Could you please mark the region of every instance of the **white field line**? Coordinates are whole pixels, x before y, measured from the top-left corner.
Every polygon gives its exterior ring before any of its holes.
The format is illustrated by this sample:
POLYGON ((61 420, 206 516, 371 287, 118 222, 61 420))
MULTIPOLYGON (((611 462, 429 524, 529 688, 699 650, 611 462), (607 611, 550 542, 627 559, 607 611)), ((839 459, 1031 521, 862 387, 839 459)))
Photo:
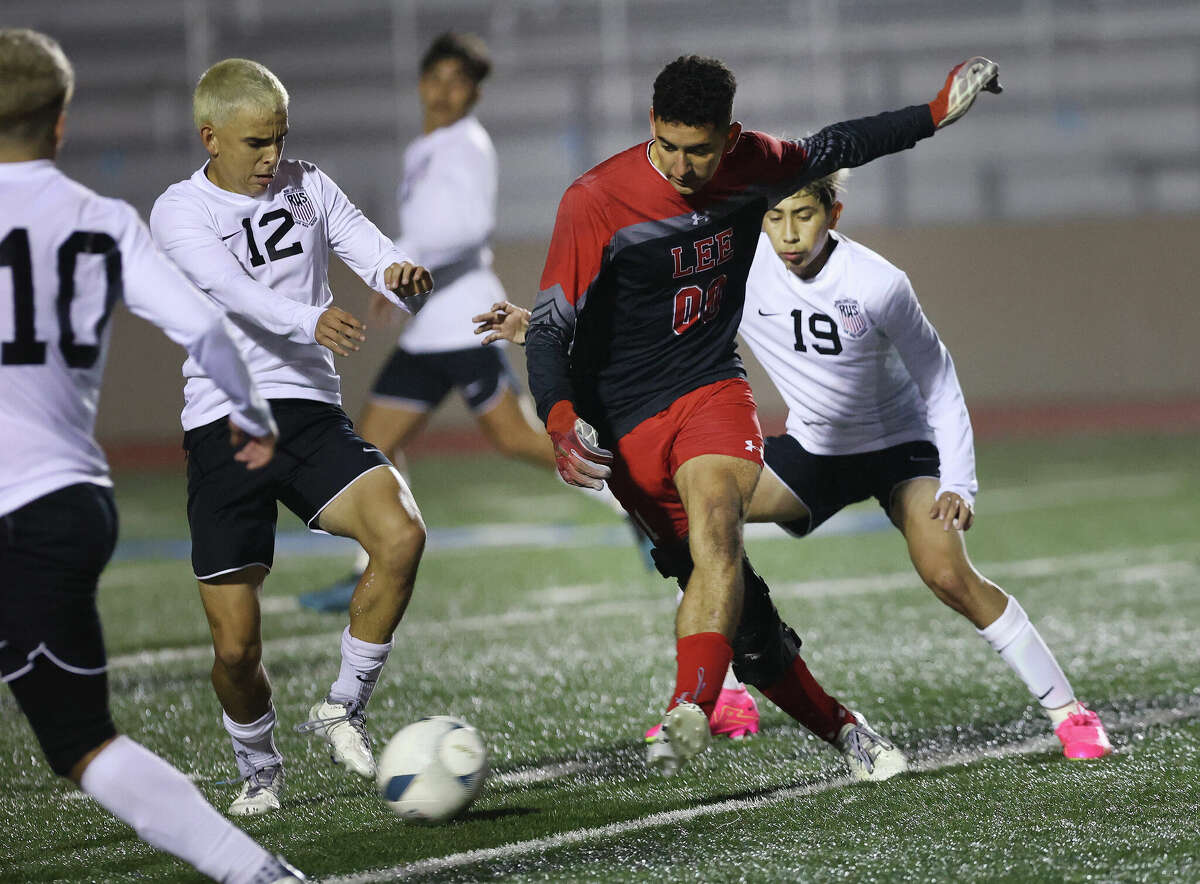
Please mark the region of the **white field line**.
MULTIPOLYGON (((848 775, 804 786, 778 789, 753 798, 729 800, 715 804, 690 807, 596 827, 576 829, 551 836, 506 844, 498 847, 474 850, 417 861, 388 868, 325 879, 326 884, 369 884, 399 880, 413 875, 430 874, 490 862, 543 853, 572 845, 620 837, 632 833, 675 824, 702 817, 752 810, 771 806, 855 784, 848 775)), ((984 759, 1002 759, 1046 752, 1059 745, 1053 736, 1041 736, 1009 744, 969 750, 955 750, 930 756, 913 765, 913 771, 931 772, 974 763, 984 759)), ((1200 716, 1200 700, 1176 709, 1156 711, 1141 718, 1122 718, 1109 725, 1110 732, 1123 732, 1156 725, 1169 724, 1200 716)))
MULTIPOLYGON (((1017 579, 1046 578, 1081 572, 1100 572, 1085 585, 1128 583, 1141 579, 1154 580, 1169 574, 1190 574, 1196 556, 1200 556, 1200 543, 1188 541, 1176 544, 981 564, 978 568, 987 575, 1017 579)), ((920 580, 912 569, 860 577, 777 583, 772 589, 773 597, 781 599, 811 598, 889 592, 907 588, 920 589, 920 580)), ((543 623, 563 616, 567 604, 525 609, 515 609, 496 614, 464 617, 452 621, 412 619, 403 622, 398 632, 442 636, 472 632, 489 632, 508 627, 543 623)), ((661 596, 607 601, 588 601, 569 606, 571 617, 626 617, 632 612, 671 607, 674 593, 664 591, 661 596)), ((212 645, 204 644, 113 656, 109 661, 110 670, 189 661, 211 661, 212 645)), ((336 646, 342 629, 306 636, 265 640, 263 650, 298 651, 336 646)), ((584 598, 577 585, 566 596, 584 598)))

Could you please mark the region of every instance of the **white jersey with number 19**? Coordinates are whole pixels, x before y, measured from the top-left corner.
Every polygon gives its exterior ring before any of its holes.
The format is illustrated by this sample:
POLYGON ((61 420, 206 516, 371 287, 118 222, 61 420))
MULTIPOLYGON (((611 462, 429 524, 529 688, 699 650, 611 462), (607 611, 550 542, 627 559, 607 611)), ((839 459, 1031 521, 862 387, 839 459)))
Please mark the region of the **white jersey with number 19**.
POLYGON ((924 314, 906 274, 878 254, 834 230, 829 233, 838 242, 823 269, 810 280, 799 280, 775 253, 767 234, 761 234, 748 280, 744 312, 739 331, 788 404, 787 431, 812 455, 847 455, 873 451, 924 439, 936 444, 941 462, 941 480, 937 495, 950 490, 972 502, 977 491, 972 428, 951 356, 924 314))
POLYGON ((111 486, 105 456, 92 437, 110 330, 109 320, 116 301, 122 298, 133 312, 158 326, 210 371, 231 401, 231 413, 240 427, 255 436, 276 432, 269 409, 253 385, 220 311, 189 283, 153 244, 150 233, 129 204, 100 196, 65 176, 50 159, 0 164, 0 412, 0 516, 54 491, 81 482, 111 486))
MULTIPOLYGON (((240 342, 255 379, 266 398, 297 398, 340 404, 340 383, 331 351, 314 341, 318 318, 334 302, 327 275, 331 247, 367 285, 404 307, 383 282, 386 267, 409 260, 351 203, 337 185, 312 163, 284 159, 266 192, 256 197, 223 190, 208 179, 204 166, 187 179, 170 186, 155 202, 149 225, 156 241, 193 282, 221 306, 246 338, 240 342)), ((182 423, 185 430, 204 425, 230 412, 229 400, 193 359, 182 367, 187 379, 182 423)))

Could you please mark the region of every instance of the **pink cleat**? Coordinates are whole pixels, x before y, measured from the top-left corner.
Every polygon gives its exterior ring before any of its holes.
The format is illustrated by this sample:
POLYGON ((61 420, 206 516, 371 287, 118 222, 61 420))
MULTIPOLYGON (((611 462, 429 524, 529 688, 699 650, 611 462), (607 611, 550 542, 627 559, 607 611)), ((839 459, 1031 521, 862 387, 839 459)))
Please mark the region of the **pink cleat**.
POLYGON ((710 721, 710 729, 713 736, 726 736, 736 741, 759 732, 759 714, 756 702, 744 686, 732 690, 722 689, 710 721))
MULTIPOLYGON (((759 714, 756 702, 743 685, 737 689, 722 689, 709 722, 710 731, 713 736, 725 736, 736 741, 759 732, 759 714)), ((661 725, 656 725, 645 732, 645 740, 648 744, 657 738, 661 725)))
POLYGON ((1113 751, 1104 727, 1096 713, 1086 707, 1082 703, 1078 703, 1076 712, 1072 713, 1054 730, 1063 745, 1065 758, 1075 760, 1097 759, 1108 755, 1113 751))

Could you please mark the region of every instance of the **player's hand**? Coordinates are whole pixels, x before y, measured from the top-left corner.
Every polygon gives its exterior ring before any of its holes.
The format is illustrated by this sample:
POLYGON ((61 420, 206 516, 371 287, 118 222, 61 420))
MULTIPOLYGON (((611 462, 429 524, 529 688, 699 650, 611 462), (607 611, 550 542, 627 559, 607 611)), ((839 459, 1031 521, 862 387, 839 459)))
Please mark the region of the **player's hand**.
POLYGON ((929 104, 935 128, 942 128, 952 123, 964 115, 974 102, 980 91, 986 91, 998 94, 1003 91, 998 79, 998 64, 977 55, 961 63, 952 69, 936 98, 929 104))
POLYGON ((953 492, 943 492, 935 502, 930 512, 930 518, 942 521, 944 531, 957 530, 967 531, 973 523, 974 515, 972 505, 958 494, 953 492))
POLYGON ((424 304, 426 297, 433 289, 433 276, 427 268, 407 262, 390 264, 385 270, 384 275, 385 286, 396 294, 410 311, 414 313, 424 304))
POLYGON ((526 333, 531 315, 530 311, 506 301, 494 303, 490 311, 472 317, 472 321, 479 324, 474 331, 476 335, 487 334, 481 343, 486 345, 502 339, 524 346, 526 333))
POLYGON ((569 484, 599 490, 603 489, 603 481, 611 476, 612 453, 599 445, 597 432, 589 423, 577 417, 570 403, 564 400, 554 406, 547 422, 547 428, 553 444, 556 464, 560 477, 569 484))
POLYGON ((366 340, 365 333, 366 327, 350 313, 337 307, 329 307, 319 318, 315 332, 315 339, 317 343, 329 349, 336 354, 343 357, 359 350, 359 344, 366 340))
POLYGON ((230 418, 229 422, 231 446, 235 449, 234 459, 244 464, 248 470, 256 470, 266 466, 273 458, 276 442, 276 436, 272 435, 252 437, 239 427, 230 418))

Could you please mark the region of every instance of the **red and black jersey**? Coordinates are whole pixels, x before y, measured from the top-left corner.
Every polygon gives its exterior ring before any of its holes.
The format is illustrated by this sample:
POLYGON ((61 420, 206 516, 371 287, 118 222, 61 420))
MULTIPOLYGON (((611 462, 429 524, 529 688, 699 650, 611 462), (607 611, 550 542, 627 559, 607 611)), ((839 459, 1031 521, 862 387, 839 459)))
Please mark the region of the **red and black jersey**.
POLYGON ((526 345, 530 386, 543 422, 556 402, 567 400, 611 442, 679 397, 705 384, 746 374, 734 343, 743 308, 746 281, 766 209, 817 178, 909 147, 935 131, 927 104, 834 125, 795 142, 747 130, 724 158, 712 180, 697 195, 680 195, 650 160, 648 142, 611 157, 576 180, 562 197, 526 345))

